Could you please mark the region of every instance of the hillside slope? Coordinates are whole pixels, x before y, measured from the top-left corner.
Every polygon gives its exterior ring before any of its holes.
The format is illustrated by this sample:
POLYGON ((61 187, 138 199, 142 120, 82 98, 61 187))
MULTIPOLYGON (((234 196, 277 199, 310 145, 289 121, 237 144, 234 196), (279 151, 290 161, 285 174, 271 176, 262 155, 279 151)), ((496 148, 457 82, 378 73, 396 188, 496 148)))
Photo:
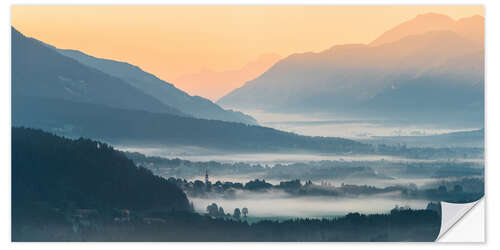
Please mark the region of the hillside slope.
POLYGON ((43 97, 104 105, 112 107, 138 110, 186 116, 184 113, 170 106, 166 105, 119 79, 92 68, 88 67, 45 46, 35 39, 27 38, 15 29, 11 27, 12 61, 12 99, 30 96, 43 97))
POLYGON ((23 208, 28 208, 35 203, 45 203, 52 207, 62 208, 66 206, 73 206, 77 208, 110 209, 114 208, 125 209, 138 209, 189 210, 190 206, 186 196, 180 188, 164 179, 154 175, 148 170, 138 167, 122 153, 103 143, 86 139, 73 140, 64 138, 38 130, 23 128, 12 128, 12 204, 14 213, 21 212, 23 208))
POLYGON ((60 53, 81 63, 87 66, 98 70, 110 75, 121 79, 132 86, 153 97, 164 104, 175 108, 186 114, 199 118, 220 120, 225 121, 246 123, 247 124, 257 124, 257 121, 251 117, 240 112, 229 110, 224 110, 216 104, 205 98, 198 96, 191 96, 185 92, 177 88, 172 84, 164 81, 151 74, 144 71, 138 67, 127 63, 107 59, 97 58, 75 50, 71 50, 55 49, 60 53))
POLYGON ((299 150, 335 153, 350 152, 364 153, 372 149, 369 145, 346 139, 329 137, 316 137, 302 136, 265 127, 212 120, 199 119, 133 110, 119 109, 98 105, 43 98, 19 98, 12 101, 12 125, 39 128, 67 136, 92 138, 114 143, 132 145, 171 145, 200 146, 234 151, 269 152, 281 150, 288 152, 299 150))

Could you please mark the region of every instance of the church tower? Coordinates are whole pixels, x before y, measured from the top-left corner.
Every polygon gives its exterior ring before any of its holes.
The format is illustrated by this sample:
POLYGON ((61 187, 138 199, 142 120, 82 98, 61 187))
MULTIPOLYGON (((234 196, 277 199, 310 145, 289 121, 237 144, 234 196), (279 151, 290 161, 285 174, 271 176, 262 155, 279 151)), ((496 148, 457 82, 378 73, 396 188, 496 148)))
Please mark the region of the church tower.
POLYGON ((208 173, 208 169, 206 169, 205 180, 205 184, 208 185, 209 180, 208 173))

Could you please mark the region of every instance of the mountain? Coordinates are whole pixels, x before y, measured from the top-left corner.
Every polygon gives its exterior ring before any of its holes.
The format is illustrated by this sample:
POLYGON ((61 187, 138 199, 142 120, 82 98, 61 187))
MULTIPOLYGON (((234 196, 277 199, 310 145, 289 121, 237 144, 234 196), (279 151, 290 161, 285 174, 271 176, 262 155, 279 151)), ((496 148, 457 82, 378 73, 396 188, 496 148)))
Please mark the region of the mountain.
POLYGON ((404 136, 377 136, 367 140, 364 142, 375 144, 385 144, 392 145, 403 144, 410 147, 471 147, 484 148, 484 141, 485 137, 484 128, 476 130, 464 131, 446 133, 433 135, 426 135, 404 136))
POLYGON ((347 139, 328 137, 316 137, 302 136, 265 127, 214 120, 199 119, 137 110, 118 109, 100 105, 54 99, 28 97, 12 99, 12 126, 22 126, 41 129, 61 135, 73 137, 85 137, 105 141, 115 144, 157 146, 173 145, 182 146, 197 146, 231 151, 248 152, 270 152, 281 151, 291 152, 295 150, 336 153, 351 152, 366 153, 372 150, 371 146, 347 139))
POLYGON ((460 35, 468 38, 480 44, 484 44, 484 29, 478 27, 484 27, 484 17, 477 15, 471 17, 454 20, 448 16, 434 13, 428 13, 426 14, 419 15, 413 19, 403 23, 387 31, 370 43, 373 46, 377 46, 385 43, 389 43, 397 41, 407 36, 412 35, 423 34, 432 31, 447 30, 452 31, 460 35))
MULTIPOLYGON (((12 125, 23 126, 42 129, 59 134, 74 137, 86 137, 116 143, 139 144, 202 146, 240 151, 283 150, 306 150, 332 152, 367 151, 371 146, 342 138, 326 138, 302 136, 265 127, 253 126, 239 122, 231 122, 209 119, 199 119, 186 115, 148 95, 120 79, 92 68, 64 55, 34 39, 25 37, 12 28, 12 125)), ((120 72, 126 64, 94 59, 87 56, 93 62, 103 62, 106 66, 115 65, 120 72)), ((126 77, 138 76, 131 71, 126 71, 126 77)), ((153 77, 154 82, 160 83, 153 77)), ((160 82, 166 86, 173 86, 160 82)))
POLYGON ((232 90, 242 86, 246 82, 255 78, 267 70, 278 61, 281 57, 273 53, 261 55, 257 60, 248 63, 240 69, 223 71, 219 72, 208 69, 204 69, 197 73, 188 74, 180 76, 174 81, 178 87, 190 93, 204 96, 214 101, 228 93, 232 90))
POLYGON ((176 87, 172 84, 164 81, 151 74, 144 71, 138 67, 128 63, 94 57, 75 50, 70 50, 58 49, 49 45, 49 46, 65 56, 73 59, 86 66, 103 72, 111 76, 118 78, 137 89, 150 96, 154 97, 157 101, 181 111, 181 112, 197 118, 221 120, 225 121, 246 123, 247 124, 257 124, 257 121, 251 117, 240 112, 229 110, 224 110, 216 104, 205 98, 198 96, 191 96, 176 87))
MULTIPOLYGON (((218 101, 221 106, 242 109, 261 109, 266 111, 291 113, 318 112, 360 117, 405 119, 415 121, 464 122, 482 124, 484 115, 484 46, 476 41, 478 32, 464 32, 458 33, 452 30, 434 30, 416 29, 425 33, 414 34, 401 32, 399 26, 387 35, 382 35, 374 45, 354 44, 334 46, 322 52, 295 54, 281 60, 260 76, 228 94, 218 101), (392 34, 411 34, 392 42, 397 36, 392 34)), ((474 17, 455 22, 454 30, 471 30, 472 23, 476 30, 483 30, 484 26, 474 17)), ((430 16, 424 16, 415 19, 421 22, 430 16)), ((432 22, 436 17, 432 14, 427 22, 432 22)))
POLYGON ((190 211, 190 205, 184 192, 177 186, 160 177, 153 175, 149 170, 137 166, 122 153, 103 143, 86 139, 73 140, 61 137, 38 130, 23 128, 12 128, 12 204, 13 218, 20 220, 24 219, 14 216, 26 209, 30 211, 35 205, 45 203, 50 208, 57 208, 116 209, 160 209, 168 211, 172 209, 190 211))
POLYGON ((298 153, 357 154, 368 154, 389 155, 420 159, 435 159, 465 157, 482 157, 483 149, 459 148, 418 148, 381 145, 375 147, 369 144, 347 139, 335 137, 303 136, 266 127, 213 120, 200 119, 136 110, 131 110, 112 108, 107 106, 54 99, 30 97, 13 99, 12 106, 12 126, 21 127, 37 128, 60 135, 76 138, 83 137, 102 141, 116 145, 136 146, 141 147, 186 146, 193 150, 199 147, 219 152, 236 153, 298 153))
POLYGON ((164 104, 118 78, 114 77, 92 68, 88 67, 45 46, 35 39, 26 37, 12 27, 11 31, 12 79, 12 100, 26 96, 44 97, 98 104, 119 108, 141 110, 185 116, 187 115, 175 108, 164 104))

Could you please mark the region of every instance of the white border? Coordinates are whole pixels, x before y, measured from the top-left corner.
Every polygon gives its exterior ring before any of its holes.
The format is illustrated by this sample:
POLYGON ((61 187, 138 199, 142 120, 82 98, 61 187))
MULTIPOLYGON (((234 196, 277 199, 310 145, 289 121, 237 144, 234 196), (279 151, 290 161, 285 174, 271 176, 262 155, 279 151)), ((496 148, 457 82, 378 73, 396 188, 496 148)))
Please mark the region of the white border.
POLYGON ((437 240, 439 242, 460 242, 481 243, 485 241, 485 213, 485 203, 483 199, 475 204, 473 208, 466 213, 462 218, 437 240))
POLYGON ((500 125, 498 116, 499 100, 499 86, 500 82, 499 73, 499 48, 500 42, 498 30, 500 25, 500 1, 490 0, 472 1, 456 0, 452 1, 440 0, 432 1, 428 0, 414 1, 366 1, 354 0, 350 1, 304 0, 262 0, 248 1, 226 0, 213 1, 193 0, 178 1, 158 0, 136 1, 138 0, 104 1, 93 0, 83 1, 43 1, 37 0, 21 1, 11 0, 2 2, 0 16, 3 23, 1 27, 1 60, 2 80, 0 84, 1 117, 3 119, 0 132, 2 161, 1 168, 1 182, 3 186, 0 190, 1 199, 4 203, 1 207, 1 238, 4 247, 11 247, 21 249, 65 249, 69 247, 77 249, 85 249, 89 247, 97 249, 113 248, 132 249, 147 247, 155 249, 176 248, 231 249, 251 249, 263 247, 267 247, 275 249, 301 249, 313 247, 320 249, 342 248, 363 249, 368 247, 376 249, 419 249, 436 246, 457 249, 469 249, 473 247, 499 247, 498 219, 500 211, 496 195, 488 195, 485 202, 487 207, 486 236, 487 244, 452 244, 428 243, 418 244, 396 243, 378 243, 374 244, 366 243, 249 243, 245 244, 231 243, 92 243, 11 243, 10 238, 10 5, 15 4, 154 4, 305 4, 370 5, 378 4, 387 5, 402 4, 411 5, 474 4, 485 4, 486 30, 486 122, 486 190, 494 193, 499 189, 498 170, 500 168, 499 155, 494 153, 500 146, 498 141, 500 125))

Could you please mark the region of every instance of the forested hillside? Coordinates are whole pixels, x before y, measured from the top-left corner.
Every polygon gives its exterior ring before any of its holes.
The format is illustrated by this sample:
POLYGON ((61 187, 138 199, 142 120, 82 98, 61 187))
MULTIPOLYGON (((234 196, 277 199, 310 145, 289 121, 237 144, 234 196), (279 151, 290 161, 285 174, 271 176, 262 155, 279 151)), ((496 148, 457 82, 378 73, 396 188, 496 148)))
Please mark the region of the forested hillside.
POLYGON ((114 150, 110 145, 86 139, 73 140, 60 137, 38 130, 22 128, 12 128, 12 208, 14 220, 16 213, 21 213, 35 204, 43 203, 50 207, 62 208, 66 207, 100 209, 118 208, 123 209, 137 209, 152 208, 168 210, 189 210, 190 208, 186 195, 175 185, 160 177, 153 175, 149 170, 137 166, 122 153, 114 150))

